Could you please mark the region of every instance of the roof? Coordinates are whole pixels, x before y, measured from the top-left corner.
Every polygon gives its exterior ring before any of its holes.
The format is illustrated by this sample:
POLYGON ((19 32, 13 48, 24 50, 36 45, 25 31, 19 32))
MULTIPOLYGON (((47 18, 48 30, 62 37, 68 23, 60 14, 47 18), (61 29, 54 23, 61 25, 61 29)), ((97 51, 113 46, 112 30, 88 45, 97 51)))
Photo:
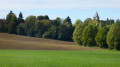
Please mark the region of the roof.
POLYGON ((97 14, 97 10, 94 16, 95 17, 99 17, 98 12, 97 14))

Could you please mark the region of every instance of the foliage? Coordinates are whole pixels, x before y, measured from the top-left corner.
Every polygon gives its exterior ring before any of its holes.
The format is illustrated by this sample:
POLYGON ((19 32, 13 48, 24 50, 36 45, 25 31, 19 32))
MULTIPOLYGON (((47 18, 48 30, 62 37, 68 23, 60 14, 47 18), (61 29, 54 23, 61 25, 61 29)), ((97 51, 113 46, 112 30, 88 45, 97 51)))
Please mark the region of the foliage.
POLYGON ((103 27, 99 28, 97 35, 95 39, 97 44, 102 48, 107 48, 108 46, 106 41, 108 41, 106 39, 107 33, 109 30, 106 26, 105 27, 101 28, 103 27))
POLYGON ((98 20, 91 20, 88 24, 88 25, 99 26, 99 22, 101 21, 98 20))
POLYGON ((55 26, 59 27, 60 25, 61 23, 62 25, 62 21, 61 18, 57 17, 56 19, 51 21, 51 23, 54 27, 55 26))
POLYGON ((17 26, 21 23, 25 22, 24 21, 22 13, 20 12, 18 19, 18 23, 17 26))
POLYGON ((75 27, 81 23, 84 23, 79 19, 77 19, 74 24, 75 27))
POLYGON ((67 28, 67 33, 66 31, 67 34, 67 36, 68 42, 69 40, 72 41, 73 33, 75 28, 71 26, 67 28))
POLYGON ((10 12, 7 16, 6 18, 6 22, 4 23, 9 24, 10 22, 13 14, 14 14, 11 10, 10 12))
POLYGON ((52 36, 51 31, 48 31, 46 32, 41 36, 44 38, 51 38, 51 34, 52 36))
POLYGON ((37 20, 49 20, 49 19, 48 15, 44 15, 46 16, 37 16, 37 20))
POLYGON ((58 28, 56 26, 52 26, 50 30, 49 30, 43 34, 43 38, 47 38, 58 39, 58 28))
POLYGON ((73 40, 77 43, 81 45, 82 45, 82 33, 84 29, 86 26, 85 24, 81 23, 80 22, 77 26, 76 28, 75 26, 75 29, 73 33, 73 40))
POLYGON ((17 28, 17 34, 20 35, 25 35, 24 27, 22 26, 25 24, 22 23, 21 22, 17 28))
POLYGON ((65 40, 67 40, 67 35, 66 30, 67 32, 67 26, 63 25, 61 25, 59 26, 58 39, 65 40))
POLYGON ((17 17, 13 14, 10 21, 8 25, 8 33, 12 34, 15 33, 16 33, 17 25, 17 17))
POLYGON ((7 16, 4 24, 4 28, 5 32, 8 32, 8 27, 12 17, 14 14, 11 10, 10 12, 7 16))
POLYGON ((25 21, 24 25, 25 35, 31 36, 35 36, 33 34, 33 30, 36 19, 36 17, 34 16, 28 16, 25 21))
POLYGON ((86 27, 85 28, 82 33, 82 37, 83 45, 88 46, 95 46, 96 45, 95 38, 95 37, 97 33, 97 27, 92 25, 90 25, 86 27))
POLYGON ((4 23, 5 21, 4 20, 0 20, 0 32, 4 32, 4 23))
POLYGON ((51 24, 49 20, 40 20, 42 21, 37 20, 35 23, 34 28, 35 34, 34 32, 35 37, 42 37, 43 34, 51 28, 51 24))
POLYGON ((87 24, 93 20, 91 18, 87 18, 84 22, 86 25, 89 25, 87 24))
MULTIPOLYGON (((74 27, 72 27, 72 23, 70 17, 69 16, 63 21, 63 24, 62 24, 59 26, 58 39, 60 39, 60 40, 66 40, 66 41, 69 41, 72 40, 72 35, 74 30, 74 27), (67 32, 66 32, 67 31, 67 32)), ((62 21, 61 22, 62 22, 62 21)))
POLYGON ((114 23, 114 20, 111 19, 110 21, 107 17, 107 19, 105 25, 110 25, 114 23))
POLYGON ((63 22, 63 24, 67 26, 67 27, 72 26, 72 23, 70 17, 69 16, 66 18, 65 19, 63 22))
POLYGON ((117 19, 116 23, 111 26, 110 30, 107 35, 107 43, 110 49, 113 49, 120 50, 120 21, 118 20, 117 19))
POLYGON ((67 27, 67 26, 63 24, 59 26, 58 39, 63 40, 70 41, 72 38, 72 34, 74 30, 74 28, 70 26, 71 27, 67 27))

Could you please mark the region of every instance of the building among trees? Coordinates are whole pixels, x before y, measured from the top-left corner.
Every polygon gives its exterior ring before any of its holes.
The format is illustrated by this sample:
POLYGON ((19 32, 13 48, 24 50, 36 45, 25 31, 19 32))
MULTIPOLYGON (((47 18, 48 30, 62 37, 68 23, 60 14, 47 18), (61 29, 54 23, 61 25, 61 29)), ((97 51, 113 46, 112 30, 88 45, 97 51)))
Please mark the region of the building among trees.
POLYGON ((93 18, 95 20, 99 20, 99 16, 97 10, 93 18))
POLYGON ((115 21, 112 19, 108 19, 107 17, 107 20, 100 20, 100 18, 97 11, 96 12, 94 16, 93 15, 93 19, 90 23, 89 21, 89 25, 94 25, 104 27, 104 26, 113 24, 115 21))

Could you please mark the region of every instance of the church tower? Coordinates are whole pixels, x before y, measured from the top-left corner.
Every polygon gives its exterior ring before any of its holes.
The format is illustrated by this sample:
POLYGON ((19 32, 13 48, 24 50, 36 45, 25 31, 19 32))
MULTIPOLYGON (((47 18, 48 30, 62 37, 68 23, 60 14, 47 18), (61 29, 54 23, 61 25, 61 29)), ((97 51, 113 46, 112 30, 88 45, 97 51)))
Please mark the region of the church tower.
POLYGON ((99 22, 99 16, 97 12, 97 10, 93 18, 94 20, 98 20, 99 22))

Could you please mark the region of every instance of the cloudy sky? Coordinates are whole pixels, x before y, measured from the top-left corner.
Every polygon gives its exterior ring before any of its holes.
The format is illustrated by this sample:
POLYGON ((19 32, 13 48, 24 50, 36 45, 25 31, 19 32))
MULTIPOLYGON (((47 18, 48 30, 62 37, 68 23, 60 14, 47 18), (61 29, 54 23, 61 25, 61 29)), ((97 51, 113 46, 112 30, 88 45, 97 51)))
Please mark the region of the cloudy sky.
POLYGON ((96 11, 99 13, 100 19, 104 20, 108 18, 111 19, 120 19, 120 0, 0 0, 0 18, 2 19, 6 17, 6 16, 9 12, 11 9, 16 15, 17 17, 20 11, 21 13, 22 11, 24 18, 25 18, 30 15, 36 15, 34 16, 43 15, 49 15, 50 19, 55 19, 56 17, 65 18, 68 16, 70 16, 70 19, 71 17, 73 23, 74 23, 76 19, 81 19, 83 22, 86 18, 90 17, 88 18, 93 18, 94 15, 96 11))

